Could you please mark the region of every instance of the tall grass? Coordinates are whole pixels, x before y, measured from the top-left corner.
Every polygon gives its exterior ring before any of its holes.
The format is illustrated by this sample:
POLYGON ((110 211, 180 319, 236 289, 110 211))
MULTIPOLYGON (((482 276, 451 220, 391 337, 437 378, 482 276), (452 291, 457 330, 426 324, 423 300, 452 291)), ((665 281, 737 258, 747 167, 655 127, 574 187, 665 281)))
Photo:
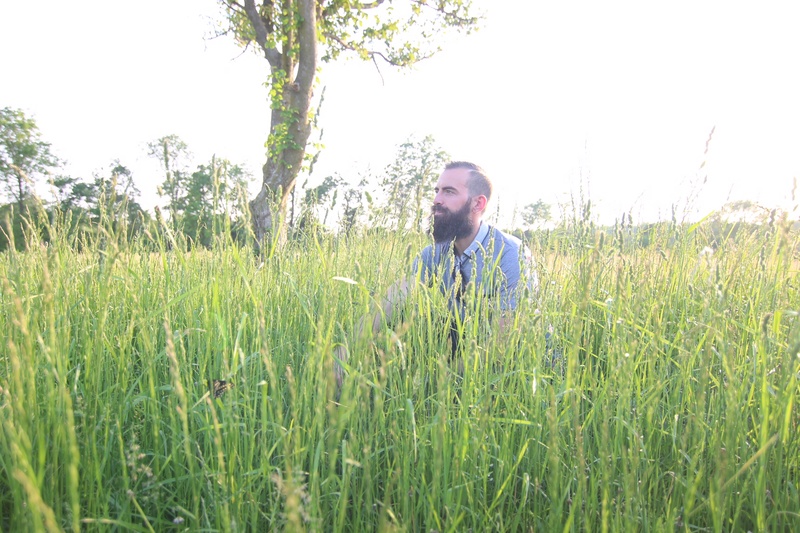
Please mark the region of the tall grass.
POLYGON ((500 333, 485 308, 480 311, 495 333, 489 336, 478 318, 467 319, 461 361, 451 361, 445 328, 447 301, 435 290, 417 289, 401 311, 403 317, 374 336, 357 337, 356 322, 407 267, 425 240, 409 235, 366 234, 349 240, 311 235, 265 258, 221 239, 213 250, 181 252, 156 239, 145 245, 101 229, 79 252, 55 226, 48 246, 32 240, 27 253, 10 251, 0 258, 3 291, 0 324, 5 337, 0 348, 0 529, 5 530, 345 530, 422 531, 550 530, 790 530, 800 527, 799 458, 800 343, 797 236, 778 223, 709 247, 705 227, 664 226, 645 249, 634 244, 634 228, 620 226, 606 234, 584 223, 563 236, 543 235, 531 245, 539 262, 539 298, 522 301, 513 326, 500 333), (333 350, 340 343, 349 346, 348 372, 341 390, 335 389, 333 350), (234 386, 216 398, 213 380, 224 380, 234 386))

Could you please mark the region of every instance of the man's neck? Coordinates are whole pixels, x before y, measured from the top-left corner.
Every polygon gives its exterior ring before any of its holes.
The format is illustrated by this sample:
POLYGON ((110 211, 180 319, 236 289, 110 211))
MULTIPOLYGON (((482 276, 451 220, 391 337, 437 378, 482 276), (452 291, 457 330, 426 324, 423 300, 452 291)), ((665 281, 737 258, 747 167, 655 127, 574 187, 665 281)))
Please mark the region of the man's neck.
POLYGON ((459 255, 463 255, 464 251, 470 246, 475 239, 480 229, 481 224, 481 220, 479 218, 474 225, 473 231, 467 236, 455 240, 454 243, 455 252, 459 255))

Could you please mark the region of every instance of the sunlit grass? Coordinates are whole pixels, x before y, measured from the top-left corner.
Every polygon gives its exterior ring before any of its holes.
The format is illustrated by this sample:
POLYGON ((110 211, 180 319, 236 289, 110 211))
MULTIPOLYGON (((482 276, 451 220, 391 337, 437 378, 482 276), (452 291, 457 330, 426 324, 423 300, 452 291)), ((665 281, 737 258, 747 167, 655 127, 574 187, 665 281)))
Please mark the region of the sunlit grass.
POLYGON ((501 335, 487 335, 478 320, 467 321, 462 360, 451 361, 444 325, 447 304, 437 291, 417 290, 402 311, 405 320, 386 325, 375 337, 358 338, 355 323, 410 263, 424 238, 377 233, 347 240, 310 236, 266 258, 222 240, 213 251, 177 252, 162 244, 125 243, 111 232, 100 233, 78 253, 55 229, 53 242, 0 256, 2 284, 0 367, 0 526, 4 531, 114 528, 122 530, 396 530, 419 531, 556 530, 790 530, 800 527, 799 460, 800 343, 797 236, 778 224, 711 246, 704 229, 665 225, 646 248, 636 246, 634 228, 619 227, 602 235, 588 225, 563 235, 541 235, 531 244, 539 263, 540 298, 522 303, 513 328, 501 335), (341 391, 336 390, 332 353, 340 342, 349 346, 348 372, 341 391), (213 380, 226 380, 232 387, 216 398, 213 380))

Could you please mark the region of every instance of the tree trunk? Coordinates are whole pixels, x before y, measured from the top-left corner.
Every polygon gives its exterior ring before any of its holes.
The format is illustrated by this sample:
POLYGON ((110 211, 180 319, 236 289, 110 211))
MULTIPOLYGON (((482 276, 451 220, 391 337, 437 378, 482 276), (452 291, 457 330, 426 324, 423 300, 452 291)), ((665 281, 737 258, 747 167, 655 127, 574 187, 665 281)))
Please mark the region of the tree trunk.
POLYGON ((266 44, 263 22, 256 15, 253 1, 249 0, 244 4, 248 8, 248 15, 258 35, 257 40, 264 51, 271 68, 273 89, 282 91, 280 105, 272 107, 268 159, 263 168, 263 182, 259 193, 250 203, 253 228, 258 245, 263 247, 267 233, 277 231, 279 242, 285 238, 285 225, 282 221, 289 198, 302 167, 307 142, 311 132, 310 110, 314 83, 317 67, 317 55, 316 0, 297 0, 299 22, 296 35, 298 50, 296 56, 280 53, 266 44))
POLYGON ((262 246, 267 235, 273 231, 279 231, 278 241, 283 242, 286 235, 286 227, 282 220, 282 216, 285 212, 291 190, 294 186, 298 172, 292 172, 292 169, 284 168, 269 180, 267 178, 269 163, 264 166, 264 179, 261 188, 256 196, 249 204, 254 232, 258 246, 262 246), (284 188, 284 184, 289 187, 288 191, 284 188))
MULTIPOLYGON (((300 107, 305 111, 297 111, 298 118, 295 124, 290 125, 289 130, 292 142, 300 148, 284 148, 282 152, 269 157, 263 168, 263 177, 262 186, 257 195, 250 203, 250 208, 254 232, 258 245, 263 244, 266 234, 275 231, 279 232, 278 242, 284 241, 286 230, 282 217, 286 212, 288 201, 302 167, 306 144, 311 132, 311 125, 307 118, 309 105, 311 97, 310 92, 300 107)), ((275 113, 273 111, 273 131, 275 128, 275 113)), ((290 101, 303 98, 289 98, 290 101)))
POLYGON ((18 168, 16 172, 17 177, 18 193, 18 207, 19 211, 18 215, 22 217, 25 213, 25 202, 24 179, 22 171, 18 168))

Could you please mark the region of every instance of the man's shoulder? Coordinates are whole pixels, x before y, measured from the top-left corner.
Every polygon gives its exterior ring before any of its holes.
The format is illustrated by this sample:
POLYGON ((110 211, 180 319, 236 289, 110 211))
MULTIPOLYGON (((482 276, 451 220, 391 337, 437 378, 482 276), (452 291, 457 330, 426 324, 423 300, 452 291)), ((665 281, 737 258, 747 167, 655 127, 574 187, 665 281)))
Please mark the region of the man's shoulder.
POLYGON ((420 266, 426 269, 432 269, 441 260, 442 254, 442 246, 435 244, 429 244, 421 250, 415 259, 414 264, 414 270, 416 271, 420 266))
POLYGON ((434 257, 436 251, 436 247, 432 244, 427 244, 419 253, 419 257, 424 260, 430 259, 434 257))
POLYGON ((517 251, 524 246, 521 240, 517 237, 509 233, 504 232, 495 226, 489 225, 489 234, 494 241, 495 245, 502 244, 504 249, 517 251))

